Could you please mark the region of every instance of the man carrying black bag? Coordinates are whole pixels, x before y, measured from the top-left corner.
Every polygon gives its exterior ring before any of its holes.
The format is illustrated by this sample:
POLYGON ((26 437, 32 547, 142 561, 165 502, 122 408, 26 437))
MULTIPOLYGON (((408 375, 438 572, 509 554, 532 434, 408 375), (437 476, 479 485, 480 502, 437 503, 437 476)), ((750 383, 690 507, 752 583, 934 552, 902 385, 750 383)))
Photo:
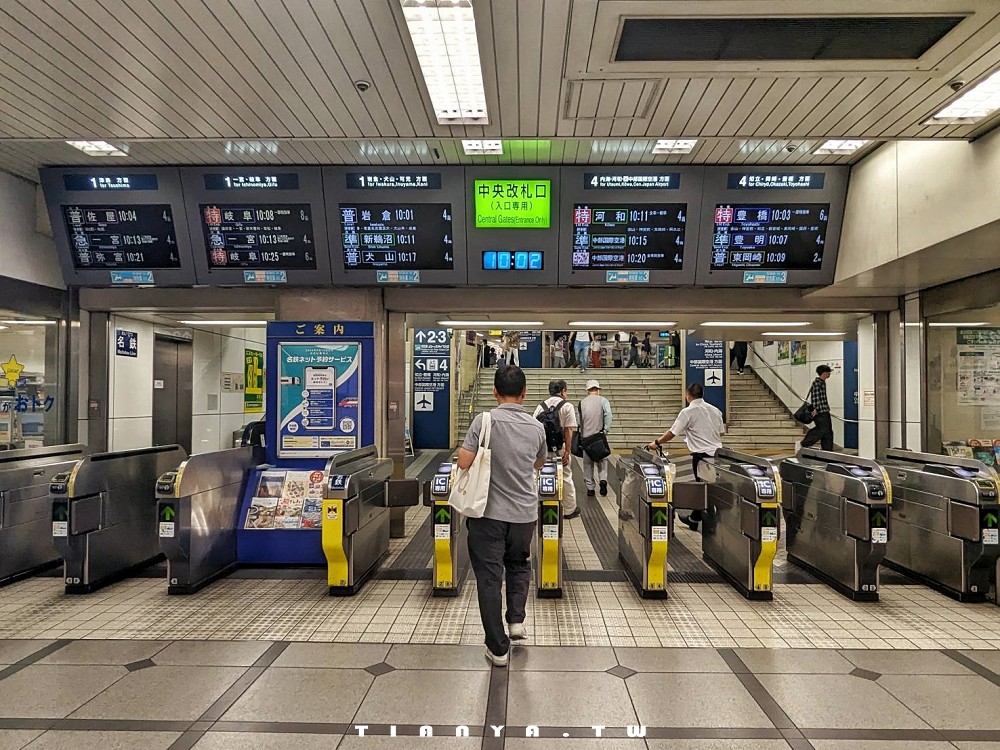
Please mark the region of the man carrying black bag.
POLYGON ((607 495, 608 457, 611 452, 606 436, 611 427, 612 419, 612 412, 609 400, 600 395, 600 386, 598 380, 591 380, 586 383, 588 394, 580 403, 581 424, 580 429, 580 448, 583 454, 584 474, 588 496, 595 496, 595 486, 599 483, 601 497, 607 495))

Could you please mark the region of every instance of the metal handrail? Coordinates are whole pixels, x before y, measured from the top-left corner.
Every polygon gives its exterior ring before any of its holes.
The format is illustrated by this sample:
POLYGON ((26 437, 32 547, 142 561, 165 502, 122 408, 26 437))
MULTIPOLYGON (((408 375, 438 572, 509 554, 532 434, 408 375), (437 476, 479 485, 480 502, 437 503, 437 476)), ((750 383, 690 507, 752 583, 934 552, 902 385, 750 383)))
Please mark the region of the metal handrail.
MULTIPOLYGON (((772 372, 778 381, 796 398, 803 402, 808 401, 808 396, 803 396, 796 392, 794 388, 770 365, 764 361, 754 350, 754 359, 764 368, 772 372)), ((850 419, 834 414, 831 410, 830 417, 844 423, 860 424, 860 420, 850 419)), ((790 413, 794 410, 789 409, 790 413)))

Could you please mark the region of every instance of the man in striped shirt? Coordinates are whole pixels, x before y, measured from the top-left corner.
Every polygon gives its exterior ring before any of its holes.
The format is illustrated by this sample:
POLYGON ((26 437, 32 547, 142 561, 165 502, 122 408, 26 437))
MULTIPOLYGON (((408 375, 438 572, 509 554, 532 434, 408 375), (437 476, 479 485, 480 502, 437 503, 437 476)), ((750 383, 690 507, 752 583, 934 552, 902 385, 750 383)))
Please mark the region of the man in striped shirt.
POLYGON ((831 368, 826 365, 821 365, 816 368, 817 376, 812 385, 807 398, 807 402, 811 408, 815 423, 805 436, 801 442, 802 447, 809 447, 819 442, 823 450, 832 451, 834 447, 832 422, 829 403, 827 394, 826 381, 832 374, 831 368))

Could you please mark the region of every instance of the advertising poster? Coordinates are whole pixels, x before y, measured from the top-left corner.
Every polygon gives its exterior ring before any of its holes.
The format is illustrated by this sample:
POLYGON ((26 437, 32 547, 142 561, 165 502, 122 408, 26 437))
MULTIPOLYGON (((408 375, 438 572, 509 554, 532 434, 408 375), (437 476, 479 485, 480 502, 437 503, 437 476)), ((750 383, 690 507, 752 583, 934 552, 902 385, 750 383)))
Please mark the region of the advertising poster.
POLYGON ((962 328, 956 329, 957 343, 957 392, 959 405, 996 405, 1000 396, 1000 328, 962 328))
POLYGON ((790 358, 790 342, 786 341, 779 341, 777 344, 777 361, 788 361, 790 358))
POLYGON ((360 342, 303 342, 281 341, 278 346, 278 456, 284 458, 313 458, 328 457, 331 453, 353 450, 361 446, 360 424, 362 363, 360 342))
POLYGON ((704 387, 704 400, 721 410, 725 419, 726 413, 726 397, 725 380, 727 349, 725 340, 706 340, 688 333, 686 338, 685 351, 685 372, 686 384, 701 383, 704 387))
POLYGON ((807 342, 803 341, 795 341, 791 343, 791 357, 792 365, 805 365, 808 361, 808 353, 807 342))
POLYGON ((264 384, 264 372, 263 368, 264 358, 264 351, 245 349, 244 392, 244 413, 259 413, 263 411, 264 384))

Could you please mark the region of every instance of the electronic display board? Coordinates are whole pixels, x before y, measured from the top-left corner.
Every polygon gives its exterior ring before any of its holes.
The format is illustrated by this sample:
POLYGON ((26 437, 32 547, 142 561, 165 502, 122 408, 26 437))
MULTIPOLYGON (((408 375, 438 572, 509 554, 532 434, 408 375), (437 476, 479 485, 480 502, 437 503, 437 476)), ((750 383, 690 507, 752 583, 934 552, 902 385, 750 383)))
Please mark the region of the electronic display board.
POLYGON ((187 217, 182 195, 180 173, 176 168, 73 168, 43 168, 40 173, 55 244, 67 285, 77 286, 152 285, 162 286, 181 286, 197 284, 187 217))
POLYGON ((335 282, 362 285, 463 285, 467 283, 466 226, 466 206, 464 198, 464 170, 459 167, 429 167, 362 170, 356 167, 324 167, 323 176, 330 227, 333 278, 335 282))
POLYGON ((703 212, 705 228, 699 241, 696 282, 699 286, 756 286, 760 285, 819 286, 831 284, 834 278, 847 190, 848 166, 816 167, 803 168, 786 167, 778 170, 761 167, 710 167, 705 169, 703 212))
POLYGON ((465 171, 465 198, 470 217, 468 224, 469 285, 530 286, 555 285, 558 281, 559 215, 560 169, 525 165, 513 167, 468 167, 465 171))
POLYGON ((630 285, 671 286, 694 283, 696 251, 700 232, 702 167, 659 169, 647 167, 594 168, 590 167, 564 167, 561 171, 561 198, 559 219, 564 237, 558 260, 559 284, 577 286, 630 285))
POLYGON ((194 256, 199 283, 215 285, 272 284, 321 285, 331 282, 327 244, 327 225, 320 168, 280 167, 213 167, 180 169, 191 236, 195 245, 194 256))

